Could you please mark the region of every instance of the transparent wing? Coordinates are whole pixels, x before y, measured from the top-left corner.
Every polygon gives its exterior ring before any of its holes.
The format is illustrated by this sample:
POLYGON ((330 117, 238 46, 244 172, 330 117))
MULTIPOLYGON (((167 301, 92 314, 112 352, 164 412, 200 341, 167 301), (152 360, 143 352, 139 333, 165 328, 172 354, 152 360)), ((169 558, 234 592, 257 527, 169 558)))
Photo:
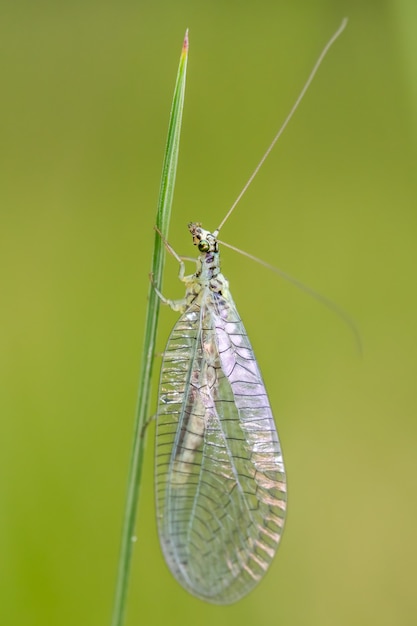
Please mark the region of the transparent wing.
POLYGON ((249 340, 232 299, 207 291, 200 300, 201 306, 193 304, 177 322, 168 341, 162 366, 157 428, 156 473, 156 493, 159 536, 166 561, 177 580, 194 595, 214 603, 225 604, 234 602, 246 594, 259 582, 274 557, 283 529, 286 504, 286 486, 282 454, 268 398, 249 340))

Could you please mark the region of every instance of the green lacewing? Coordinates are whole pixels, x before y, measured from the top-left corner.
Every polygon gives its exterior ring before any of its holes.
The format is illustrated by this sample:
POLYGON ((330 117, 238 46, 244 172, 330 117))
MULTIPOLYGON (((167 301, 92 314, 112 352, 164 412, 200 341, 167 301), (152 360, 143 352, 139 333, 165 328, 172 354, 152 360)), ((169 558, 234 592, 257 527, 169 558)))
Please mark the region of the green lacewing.
POLYGON ((204 229, 199 222, 189 224, 190 234, 199 251, 195 274, 185 277, 184 261, 164 242, 180 264, 179 278, 185 283, 186 296, 178 301, 166 299, 158 292, 163 302, 182 314, 171 332, 164 354, 160 379, 156 442, 156 500, 159 537, 163 553, 169 568, 179 583, 194 596, 215 604, 229 604, 237 601, 250 592, 264 576, 276 553, 283 531, 287 502, 286 477, 281 448, 267 392, 250 342, 231 295, 228 282, 220 270, 218 234, 272 149, 294 113, 328 50, 347 25, 344 21, 325 46, 289 115, 235 202, 217 229, 212 232, 204 229))

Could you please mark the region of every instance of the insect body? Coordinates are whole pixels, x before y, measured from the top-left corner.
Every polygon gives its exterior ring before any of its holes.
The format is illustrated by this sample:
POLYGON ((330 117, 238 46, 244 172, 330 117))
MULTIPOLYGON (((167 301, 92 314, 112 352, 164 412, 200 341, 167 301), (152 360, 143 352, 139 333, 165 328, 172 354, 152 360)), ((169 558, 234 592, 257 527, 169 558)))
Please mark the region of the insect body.
POLYGON ((250 591, 264 575, 274 557, 283 529, 286 506, 286 482, 281 449, 268 398, 259 368, 245 330, 229 291, 228 282, 220 271, 217 231, 211 233, 193 222, 189 229, 200 252, 195 275, 184 277, 184 266, 181 261, 180 277, 186 285, 185 299, 177 301, 163 300, 182 314, 172 331, 165 350, 161 372, 156 439, 156 495, 159 536, 165 558, 173 575, 192 594, 210 602, 224 604, 235 602, 250 591))

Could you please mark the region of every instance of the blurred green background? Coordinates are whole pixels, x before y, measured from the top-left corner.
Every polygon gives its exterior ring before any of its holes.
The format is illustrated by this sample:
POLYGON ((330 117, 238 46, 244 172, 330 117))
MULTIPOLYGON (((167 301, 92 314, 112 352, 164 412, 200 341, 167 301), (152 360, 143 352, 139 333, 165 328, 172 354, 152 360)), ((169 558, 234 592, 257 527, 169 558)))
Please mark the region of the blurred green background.
MULTIPOLYGON (((242 187, 292 105, 322 47, 346 14, 350 20, 347 30, 332 49, 293 121, 222 233, 223 239, 288 271, 347 310, 360 327, 365 353, 360 359, 351 333, 335 315, 263 268, 231 252, 223 251, 223 268, 261 364, 283 445, 289 479, 289 514, 281 548, 266 578, 250 596, 230 607, 209 606, 185 593, 167 571, 157 542, 153 497, 153 423, 149 429, 126 625, 352 625, 407 625, 417 623, 416 562, 417 372, 417 200, 417 5, 414 0, 285 2, 268 1, 52 2, 2 2, 0 25, 1 100, 0 227, 1 280, 0 361, 0 623, 9 626, 81 625, 100 626, 110 621, 137 388, 158 187, 173 88, 185 27, 190 28, 190 51, 183 133, 170 240, 179 253, 194 254, 186 224, 195 219, 214 229, 242 187)), ((175 261, 168 259, 164 292, 171 297, 182 297, 175 261)), ((176 314, 162 310, 158 347, 162 351, 176 314)))

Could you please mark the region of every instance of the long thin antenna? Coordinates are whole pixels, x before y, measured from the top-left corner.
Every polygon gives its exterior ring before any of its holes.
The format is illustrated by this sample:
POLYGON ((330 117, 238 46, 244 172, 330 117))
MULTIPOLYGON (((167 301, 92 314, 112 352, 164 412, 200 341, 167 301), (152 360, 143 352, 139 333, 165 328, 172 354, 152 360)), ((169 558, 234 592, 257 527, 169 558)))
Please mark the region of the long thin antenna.
POLYGON ((340 307, 334 302, 322 294, 316 291, 301 281, 284 271, 270 264, 255 256, 232 245, 219 240, 218 241, 220 244, 230 249, 247 257, 274 272, 289 282, 315 299, 337 315, 350 329, 354 336, 360 356, 362 356, 363 352, 362 342, 360 333, 355 323, 349 315, 340 307))
POLYGON ((344 18, 340 26, 327 43, 322 51, 315 64, 304 86, 284 122, 260 161, 240 193, 225 216, 216 230, 213 234, 216 236, 232 213, 263 165, 269 155, 290 121, 309 87, 313 80, 318 69, 330 48, 341 34, 345 28, 348 20, 344 18))

